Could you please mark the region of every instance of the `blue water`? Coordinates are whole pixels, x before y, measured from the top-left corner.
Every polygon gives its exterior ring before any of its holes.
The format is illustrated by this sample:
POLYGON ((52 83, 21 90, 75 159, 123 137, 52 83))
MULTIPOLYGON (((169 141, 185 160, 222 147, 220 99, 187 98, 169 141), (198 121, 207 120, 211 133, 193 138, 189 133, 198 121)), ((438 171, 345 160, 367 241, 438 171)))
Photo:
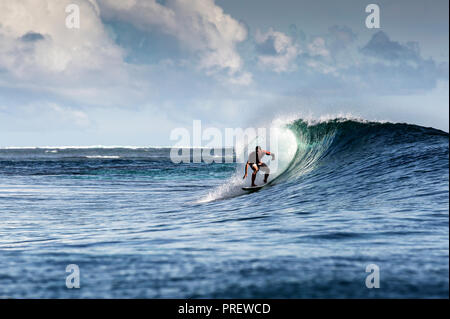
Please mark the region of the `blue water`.
POLYGON ((297 144, 293 155, 282 172, 273 176, 269 185, 254 193, 245 193, 235 181, 243 179, 242 163, 171 163, 168 149, 148 148, 70 148, 0 149, 0 298, 342 298, 449 298, 449 134, 438 130, 405 124, 375 123, 338 119, 314 124, 299 120, 287 125, 297 144), (66 267, 76 263, 80 270, 80 289, 66 289, 66 267), (368 289, 365 284, 368 264, 376 264, 380 271, 380 288, 368 289))

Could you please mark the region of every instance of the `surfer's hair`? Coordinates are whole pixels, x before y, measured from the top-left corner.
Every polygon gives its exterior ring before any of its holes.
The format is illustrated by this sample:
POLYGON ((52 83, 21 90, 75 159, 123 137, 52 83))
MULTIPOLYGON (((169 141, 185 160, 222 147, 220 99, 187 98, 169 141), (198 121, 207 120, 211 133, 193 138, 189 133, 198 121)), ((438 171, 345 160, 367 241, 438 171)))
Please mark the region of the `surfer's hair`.
POLYGON ((256 160, 256 164, 260 163, 259 162, 259 156, 258 152, 259 154, 258 150, 262 148, 260 146, 256 146, 255 151, 256 160))

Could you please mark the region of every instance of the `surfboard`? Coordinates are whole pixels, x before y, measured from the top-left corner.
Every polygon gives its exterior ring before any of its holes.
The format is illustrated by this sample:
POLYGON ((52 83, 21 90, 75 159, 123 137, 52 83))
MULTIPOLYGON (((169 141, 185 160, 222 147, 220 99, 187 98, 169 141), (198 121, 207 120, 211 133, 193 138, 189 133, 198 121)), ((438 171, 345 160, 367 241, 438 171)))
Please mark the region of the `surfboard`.
POLYGON ((264 184, 251 187, 253 186, 247 187, 242 187, 243 190, 248 191, 255 191, 259 190, 268 184, 264 184))

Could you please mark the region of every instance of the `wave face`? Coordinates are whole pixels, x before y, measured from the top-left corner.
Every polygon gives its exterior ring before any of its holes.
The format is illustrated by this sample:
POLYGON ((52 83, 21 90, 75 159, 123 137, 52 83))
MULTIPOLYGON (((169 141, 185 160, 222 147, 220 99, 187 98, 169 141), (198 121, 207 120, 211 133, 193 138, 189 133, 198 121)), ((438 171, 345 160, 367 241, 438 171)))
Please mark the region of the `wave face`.
POLYGON ((277 183, 287 181, 297 180, 306 174, 314 171, 314 176, 325 174, 331 179, 358 179, 371 176, 375 178, 381 175, 392 175, 405 177, 404 175, 410 173, 418 173, 422 171, 413 169, 424 167, 426 172, 435 170, 444 172, 448 167, 447 163, 449 134, 439 130, 412 125, 349 120, 343 117, 323 122, 313 123, 299 119, 287 125, 296 135, 298 147, 295 156, 284 173, 277 178, 277 183))
POLYGON ((303 120, 279 121, 277 157, 281 163, 279 171, 272 175, 268 186, 255 193, 242 192, 243 163, 171 163, 168 148, 132 148, 120 147, 74 148, 0 149, 0 278, 8 278, 0 284, 0 296, 16 298, 73 298, 73 291, 60 284, 66 265, 75 263, 81 266, 83 288, 77 292, 77 298, 392 298, 448 298, 449 244, 448 220, 449 198, 449 133, 414 125, 372 122, 346 118, 336 118, 320 121, 303 120), (381 289, 366 289, 366 267, 371 264, 379 265, 381 289))

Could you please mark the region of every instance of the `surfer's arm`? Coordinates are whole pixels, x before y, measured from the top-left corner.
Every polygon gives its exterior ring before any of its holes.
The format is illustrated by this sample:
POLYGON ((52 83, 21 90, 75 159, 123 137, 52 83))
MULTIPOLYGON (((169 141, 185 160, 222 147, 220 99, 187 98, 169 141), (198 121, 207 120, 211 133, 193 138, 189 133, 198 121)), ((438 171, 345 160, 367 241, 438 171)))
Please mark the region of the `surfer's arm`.
POLYGON ((249 164, 248 160, 245 166, 245 173, 243 178, 244 180, 247 176, 248 168, 249 164))
POLYGON ((263 153, 264 151, 266 155, 271 155, 272 156, 272 160, 276 159, 275 158, 275 154, 274 154, 269 151, 264 150, 263 153))

